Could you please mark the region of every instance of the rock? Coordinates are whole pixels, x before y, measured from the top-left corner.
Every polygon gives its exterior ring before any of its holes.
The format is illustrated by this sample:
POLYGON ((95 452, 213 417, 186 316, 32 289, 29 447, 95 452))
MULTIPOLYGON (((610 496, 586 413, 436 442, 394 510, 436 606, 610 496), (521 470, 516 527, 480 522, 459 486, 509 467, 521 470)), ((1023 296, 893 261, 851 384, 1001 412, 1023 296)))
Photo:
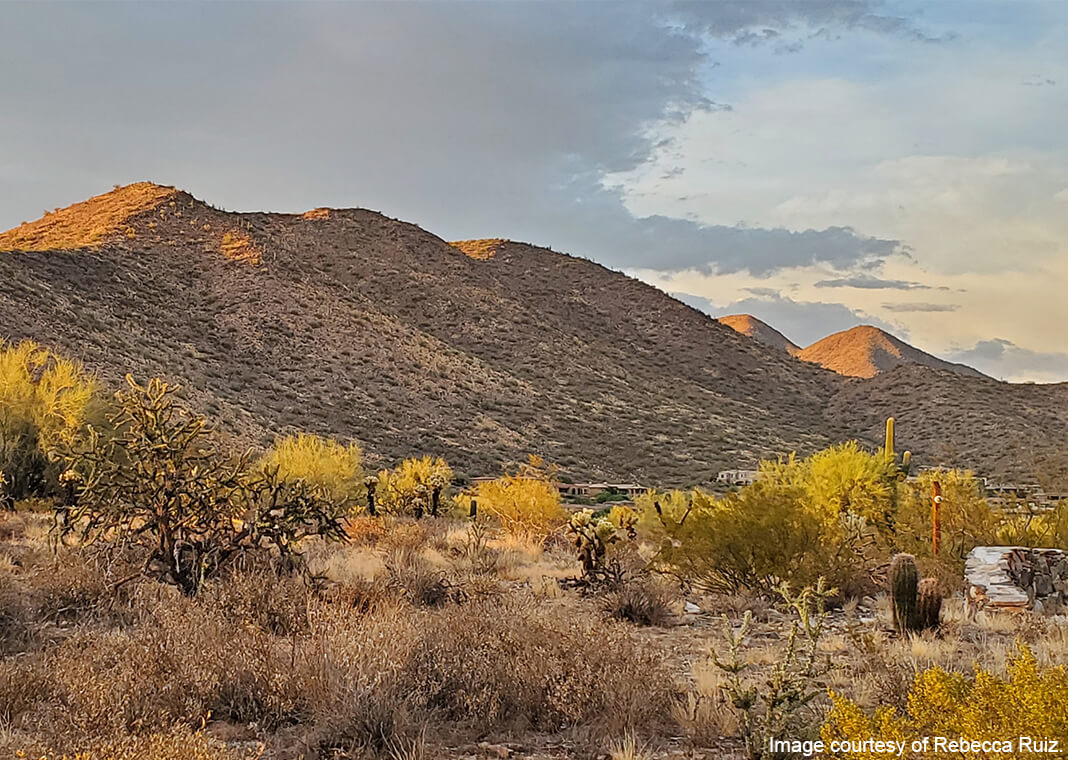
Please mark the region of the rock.
POLYGON ((504 758, 509 758, 511 754, 511 750, 504 745, 492 744, 488 742, 482 742, 478 745, 480 750, 481 750, 491 757, 504 758))
POLYGON ((685 613, 690 614, 698 614, 702 612, 701 608, 697 605, 691 602, 687 601, 685 604, 684 609, 685 613))
POLYGON ((986 606, 1007 608, 1046 607, 1040 600, 1047 599, 1054 594, 1068 595, 1068 586, 1062 572, 1068 572, 1068 557, 1060 550, 989 546, 975 548, 969 553, 965 567, 965 579, 968 585, 966 596, 970 609, 986 606))

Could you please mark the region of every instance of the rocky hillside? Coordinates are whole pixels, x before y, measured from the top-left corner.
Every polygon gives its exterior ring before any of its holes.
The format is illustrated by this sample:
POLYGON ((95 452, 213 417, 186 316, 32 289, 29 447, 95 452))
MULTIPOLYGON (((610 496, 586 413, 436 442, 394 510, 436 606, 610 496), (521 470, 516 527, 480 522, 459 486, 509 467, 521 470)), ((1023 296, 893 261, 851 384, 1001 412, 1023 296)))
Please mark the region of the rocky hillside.
POLYGON ((785 352, 792 356, 798 355, 802 350, 777 330, 766 323, 748 314, 737 314, 717 318, 719 322, 728 326, 741 334, 754 339, 777 350, 785 352))
POLYGON ((0 335, 8 339, 33 338, 79 358, 106 380, 117 384, 128 370, 141 377, 158 374, 183 383, 193 403, 241 441, 264 446, 278 433, 299 429, 358 441, 383 465, 414 453, 443 454, 465 475, 493 474, 504 464, 537 452, 578 477, 624 479, 670 485, 710 481, 721 468, 749 465, 760 456, 812 449, 848 436, 877 441, 887 412, 899 416, 899 437, 917 452, 959 451, 980 469, 1002 461, 1007 439, 1049 447, 1065 444, 1065 390, 1060 386, 1023 388, 921 368, 865 381, 846 378, 772 350, 643 283, 582 259, 504 240, 446 242, 425 230, 369 211, 317 209, 302 215, 222 212, 176 190, 145 183, 114 191, 0 235, 0 335))
POLYGON ((865 378, 870 378, 904 364, 915 364, 974 377, 984 377, 979 371, 965 365, 946 361, 918 349, 876 327, 863 325, 833 334, 801 350, 798 355, 802 360, 814 363, 843 375, 865 378))

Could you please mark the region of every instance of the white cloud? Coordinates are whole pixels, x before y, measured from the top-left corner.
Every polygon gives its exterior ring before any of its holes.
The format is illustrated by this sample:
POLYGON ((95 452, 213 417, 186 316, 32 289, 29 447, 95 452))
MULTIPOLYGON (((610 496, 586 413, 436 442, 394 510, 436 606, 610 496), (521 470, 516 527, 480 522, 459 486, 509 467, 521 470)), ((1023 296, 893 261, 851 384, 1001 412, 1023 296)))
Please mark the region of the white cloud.
MULTIPOLYGON (((1068 220, 1063 204, 1068 198, 1068 141, 1060 126, 1068 122, 1068 102, 1055 86, 1023 87, 1040 70, 1043 80, 1068 81, 1068 61, 1062 53, 1068 29, 1052 24, 1026 49, 971 40, 957 44, 911 48, 873 75, 820 72, 758 82, 731 100, 732 111, 696 114, 684 123, 660 130, 667 142, 649 163, 633 171, 609 176, 605 182, 621 189, 632 213, 673 215, 709 224, 745 224, 801 229, 841 225, 880 239, 901 240, 905 250, 868 268, 812 266, 774 272, 759 281, 764 286, 781 289, 800 302, 836 301, 857 312, 880 318, 911 335, 918 347, 940 354, 998 336, 1014 345, 1012 378, 1068 379, 1068 367, 1042 358, 1068 352, 1068 298, 1068 220), (920 289, 939 294, 914 308, 886 300, 887 289, 920 289), (665 174, 666 166, 684 166, 682 173, 665 174)), ((717 281, 688 272, 673 288, 726 303, 733 299, 727 289, 757 284, 743 277, 717 281)))

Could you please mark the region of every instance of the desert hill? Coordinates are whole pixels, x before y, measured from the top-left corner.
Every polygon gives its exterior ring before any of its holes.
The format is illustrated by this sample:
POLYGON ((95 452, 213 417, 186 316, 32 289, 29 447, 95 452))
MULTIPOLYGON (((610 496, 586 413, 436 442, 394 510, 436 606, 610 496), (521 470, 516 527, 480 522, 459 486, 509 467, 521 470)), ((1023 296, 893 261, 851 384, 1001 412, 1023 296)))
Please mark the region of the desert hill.
POLYGON ((801 349, 777 330, 766 323, 748 314, 736 314, 720 317, 716 320, 730 327, 741 334, 759 341, 773 348, 787 353, 792 356, 799 354, 801 349))
POLYGON ((1008 441, 1068 449, 1068 393, 1060 386, 1020 387, 918 367, 896 380, 846 378, 766 347, 646 284, 580 258, 506 240, 447 242, 418 227, 364 209, 318 209, 302 214, 221 212, 176 189, 142 183, 108 193, 0 235, 0 337, 33 338, 82 360, 105 380, 117 384, 128 370, 141 377, 156 374, 181 382, 193 403, 241 441, 263 446, 280 433, 296 429, 360 441, 371 458, 385 464, 415 453, 441 454, 467 475, 494 474, 502 464, 539 453, 577 477, 624 479, 666 485, 707 482, 721 469, 750 465, 757 457, 816 448, 849 436, 877 442, 886 413, 900 417, 899 437, 921 457, 942 448, 981 470, 1003 465, 1008 441))
POLYGON ((798 355, 802 360, 814 363, 843 375, 869 378, 903 364, 916 364, 969 376, 984 376, 979 371, 965 365, 946 361, 918 349, 880 329, 869 325, 863 325, 833 334, 803 349, 798 355))

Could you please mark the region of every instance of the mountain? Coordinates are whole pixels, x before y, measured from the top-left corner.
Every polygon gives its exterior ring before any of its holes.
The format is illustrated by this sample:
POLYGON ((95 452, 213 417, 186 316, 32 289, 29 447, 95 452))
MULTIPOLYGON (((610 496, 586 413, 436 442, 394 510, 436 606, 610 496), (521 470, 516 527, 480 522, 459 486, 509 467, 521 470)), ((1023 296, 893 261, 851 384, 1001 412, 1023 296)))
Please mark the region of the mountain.
POLYGON ((754 339, 777 350, 783 351, 793 356, 799 355, 801 349, 773 327, 749 314, 736 314, 717 318, 719 322, 726 325, 741 334, 754 339))
POLYGON ((923 463, 935 460, 1011 471, 1013 447, 1068 449, 1068 390, 1063 386, 1017 386, 920 367, 901 367, 870 380, 843 377, 752 340, 652 287, 584 259, 502 239, 449 243, 418 227, 363 209, 316 209, 303 214, 226 213, 173 188, 139 182, 0 234, 0 336, 12 340, 31 338, 74 356, 116 388, 127 371, 141 378, 156 374, 181 383, 190 402, 240 443, 264 447, 278 434, 298 429, 361 442, 371 463, 387 465, 413 453, 443 455, 466 476, 494 474, 504 465, 538 453, 574 476, 674 485, 710 482, 721 469, 750 466, 758 457, 813 450, 846 437, 877 443, 887 414, 899 416, 898 439, 923 463))
POLYGON ((869 378, 903 364, 916 364, 973 377, 984 377, 979 371, 965 365, 946 361, 915 348, 879 328, 867 325, 861 325, 848 330, 835 333, 803 349, 798 355, 802 360, 817 364, 840 374, 854 377, 869 378))

